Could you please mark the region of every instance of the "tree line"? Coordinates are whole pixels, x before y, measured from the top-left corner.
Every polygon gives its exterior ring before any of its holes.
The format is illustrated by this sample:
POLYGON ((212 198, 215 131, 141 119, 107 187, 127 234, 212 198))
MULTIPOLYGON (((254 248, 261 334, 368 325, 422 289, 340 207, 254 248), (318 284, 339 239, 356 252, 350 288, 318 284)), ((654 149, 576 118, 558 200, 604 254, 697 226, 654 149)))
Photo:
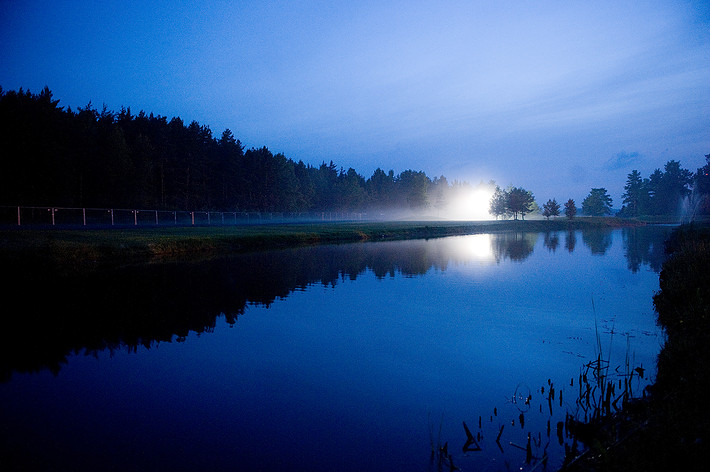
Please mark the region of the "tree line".
MULTIPOLYGON (((506 189, 502 189, 497 185, 490 201, 489 213, 497 218, 512 218, 517 220, 519 215, 523 220, 526 214, 535 213, 539 213, 546 218, 555 217, 560 216, 560 211, 561 207, 555 198, 548 200, 541 209, 536 202, 533 193, 523 188, 512 186, 506 189)), ((569 199, 564 205, 564 214, 569 219, 574 218, 577 214, 577 208, 573 199, 569 199)))
MULTIPOLYGON (((680 162, 675 160, 669 160, 664 166, 663 170, 657 168, 647 178, 643 178, 638 170, 633 170, 628 174, 622 197, 622 207, 616 216, 623 217, 656 216, 678 215, 685 211, 700 215, 710 215, 710 153, 706 157, 706 165, 700 168, 695 172, 682 168, 680 162)), ((596 216, 600 216, 612 213, 612 199, 607 193, 605 188, 593 188, 583 203, 583 213, 596 216)))
POLYGON ((707 155, 708 164, 694 173, 681 167, 680 162, 671 160, 666 163, 663 171, 656 169, 647 178, 643 178, 637 170, 628 173, 623 196, 623 206, 620 212, 620 216, 632 217, 644 215, 661 215, 676 214, 680 212, 683 201, 688 205, 705 206, 700 210, 708 214, 707 200, 706 196, 708 192, 708 168, 710 164, 710 155, 707 155), (695 195, 692 190, 696 190, 695 195))
MULTIPOLYGON (((443 176, 430 178, 424 172, 409 169, 397 174, 377 168, 368 179, 352 168, 344 169, 331 162, 315 166, 288 158, 282 153, 272 153, 266 146, 247 149, 227 128, 216 138, 209 127, 193 121, 188 124, 178 117, 171 118, 142 112, 134 115, 128 107, 114 113, 105 107, 99 111, 90 104, 75 110, 62 108, 47 87, 35 95, 28 90, 5 91, 0 86, 0 205, 145 208, 168 210, 300 212, 371 212, 375 215, 403 212, 444 216, 453 204, 480 187, 493 194, 488 212, 497 218, 525 218, 527 214, 540 213, 547 218, 559 216, 562 209, 566 217, 573 218, 580 211, 572 198, 562 205, 550 198, 540 209, 531 192, 520 187, 501 188, 490 182, 473 186, 466 182, 450 182, 443 176)), ((628 217, 677 214, 684 199, 698 214, 710 214, 710 158, 708 154, 706 165, 694 173, 672 160, 645 179, 636 169, 628 175, 619 216, 628 217)), ((605 188, 593 188, 582 203, 581 214, 603 216, 612 213, 612 200, 605 188)))
MULTIPOLYGON (((642 178, 640 172, 635 170, 628 174, 622 197, 622 207, 616 216, 630 218, 642 216, 676 216, 685 211, 693 215, 710 215, 710 153, 706 157, 706 165, 700 168, 694 173, 681 167, 680 161, 671 160, 666 163, 663 171, 657 169, 647 178, 642 178)), ((561 205, 554 198, 549 200, 539 208, 531 192, 519 187, 510 187, 504 190, 497 186, 491 199, 489 211, 495 218, 523 218, 527 214, 539 211, 546 218, 560 216, 561 205)), ((592 188, 582 202, 581 213, 590 216, 600 216, 611 215, 613 200, 605 188, 592 188)), ((578 209, 574 200, 570 198, 564 205, 564 215, 571 220, 577 215, 578 209)))
POLYGON ((164 210, 255 211, 303 212, 314 211, 388 211, 395 209, 413 212, 434 208, 442 210, 460 194, 472 188, 467 182, 450 182, 443 176, 431 179, 422 171, 406 170, 398 174, 378 168, 367 180, 353 168, 344 169, 331 162, 315 166, 292 160, 281 153, 274 154, 266 147, 246 149, 228 128, 215 138, 210 128, 195 121, 187 123, 177 116, 171 119, 142 111, 135 115, 128 107, 115 112, 106 109, 98 110, 90 104, 75 110, 62 108, 46 86, 40 93, 0 90, 0 141, 4 154, 0 161, 0 205, 52 205, 72 207, 105 207, 152 208, 164 210))

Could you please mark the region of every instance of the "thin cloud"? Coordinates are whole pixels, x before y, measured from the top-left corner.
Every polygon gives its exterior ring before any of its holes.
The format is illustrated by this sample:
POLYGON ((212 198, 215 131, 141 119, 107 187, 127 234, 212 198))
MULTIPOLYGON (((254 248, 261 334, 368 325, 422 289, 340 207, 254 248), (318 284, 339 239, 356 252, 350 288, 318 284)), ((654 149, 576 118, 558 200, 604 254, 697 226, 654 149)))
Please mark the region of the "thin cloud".
POLYGON ((622 151, 617 154, 609 159, 604 163, 604 169, 608 170, 612 170, 627 169, 636 164, 641 160, 641 154, 637 152, 630 152, 622 151))

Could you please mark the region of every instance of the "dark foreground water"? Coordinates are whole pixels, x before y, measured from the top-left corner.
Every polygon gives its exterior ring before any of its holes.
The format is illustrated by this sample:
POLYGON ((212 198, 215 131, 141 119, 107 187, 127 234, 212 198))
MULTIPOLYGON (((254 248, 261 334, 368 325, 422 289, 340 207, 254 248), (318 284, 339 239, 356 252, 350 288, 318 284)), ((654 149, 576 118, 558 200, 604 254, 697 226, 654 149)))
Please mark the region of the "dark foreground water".
POLYGON ((576 404, 581 369, 601 352, 615 372, 643 366, 645 379, 634 378, 637 393, 654 377, 656 356, 663 341, 652 306, 668 228, 647 228, 596 232, 514 233, 319 247, 247 255, 198 263, 151 264, 78 277, 57 277, 50 267, 5 267, 13 279, 5 285, 0 373, 0 470, 212 470, 407 471, 450 470, 441 447, 460 470, 555 470, 572 438, 556 426, 567 414, 584 415, 576 404), (8 309, 8 300, 19 300, 19 308, 8 309), (464 421, 475 440, 469 442, 464 421))

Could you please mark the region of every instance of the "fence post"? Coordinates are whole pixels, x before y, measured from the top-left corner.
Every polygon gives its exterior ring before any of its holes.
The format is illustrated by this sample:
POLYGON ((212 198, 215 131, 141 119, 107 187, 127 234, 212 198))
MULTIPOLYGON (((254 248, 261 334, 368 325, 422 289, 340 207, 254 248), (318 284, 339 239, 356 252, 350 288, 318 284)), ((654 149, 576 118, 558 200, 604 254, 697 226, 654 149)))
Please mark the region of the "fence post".
POLYGON ((83 226, 86 226, 86 209, 84 208, 82 208, 83 224, 83 226))
POLYGON ((155 223, 157 227, 158 224, 158 212, 159 211, 155 210, 155 223))
POLYGON ((137 210, 133 210, 134 218, 134 226, 137 226, 137 215, 138 211, 137 210))
POLYGON ((21 226, 21 208, 19 205, 17 208, 17 225, 20 226, 21 226))

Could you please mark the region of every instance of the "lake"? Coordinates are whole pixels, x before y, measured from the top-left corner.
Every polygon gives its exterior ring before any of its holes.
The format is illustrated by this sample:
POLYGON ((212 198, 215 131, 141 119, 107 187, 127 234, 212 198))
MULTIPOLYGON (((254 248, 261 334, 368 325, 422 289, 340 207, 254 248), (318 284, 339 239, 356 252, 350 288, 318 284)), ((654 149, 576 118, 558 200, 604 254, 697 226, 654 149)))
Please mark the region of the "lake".
POLYGON ((656 357, 665 339, 656 324, 652 301, 664 255, 663 244, 672 227, 646 227, 617 230, 481 234, 425 240, 370 242, 245 254, 198 262, 171 262, 122 267, 83 275, 58 275, 51 264, 38 267, 4 267, 11 280, 4 287, 4 301, 19 301, 18 308, 4 310, 0 395, 2 463, 10 470, 205 470, 414 471, 449 470, 450 462, 464 470, 532 470, 545 457, 548 470, 556 470, 572 440, 564 427, 558 435, 557 425, 569 414, 580 418, 585 414, 577 403, 584 366, 602 355, 618 378, 637 366, 644 369, 631 381, 636 394, 654 378, 656 357))

